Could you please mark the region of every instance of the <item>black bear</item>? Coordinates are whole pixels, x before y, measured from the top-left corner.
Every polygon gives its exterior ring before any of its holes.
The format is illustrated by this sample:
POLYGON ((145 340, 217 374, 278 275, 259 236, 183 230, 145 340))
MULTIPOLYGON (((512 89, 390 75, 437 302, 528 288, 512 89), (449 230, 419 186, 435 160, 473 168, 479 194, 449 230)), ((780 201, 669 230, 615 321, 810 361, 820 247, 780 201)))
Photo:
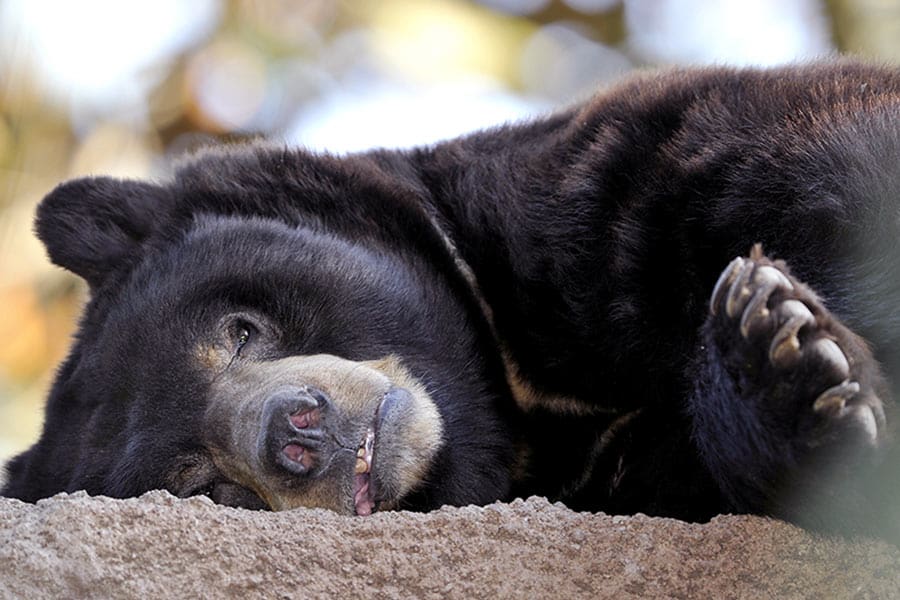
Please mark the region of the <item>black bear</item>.
POLYGON ((36 228, 53 261, 86 279, 91 292, 71 354, 56 374, 40 441, 10 462, 3 494, 31 501, 64 490, 123 497, 162 487, 179 496, 206 494, 222 504, 269 509, 316 506, 359 515, 387 509, 428 509, 539 493, 581 509, 705 519, 725 510, 769 514, 842 531, 899 533, 900 493, 890 387, 900 362, 900 108, 900 70, 847 60, 767 70, 703 69, 639 75, 578 106, 532 122, 499 127, 429 147, 333 156, 258 144, 210 150, 186 161, 166 183, 83 178, 59 186, 40 204, 36 228))

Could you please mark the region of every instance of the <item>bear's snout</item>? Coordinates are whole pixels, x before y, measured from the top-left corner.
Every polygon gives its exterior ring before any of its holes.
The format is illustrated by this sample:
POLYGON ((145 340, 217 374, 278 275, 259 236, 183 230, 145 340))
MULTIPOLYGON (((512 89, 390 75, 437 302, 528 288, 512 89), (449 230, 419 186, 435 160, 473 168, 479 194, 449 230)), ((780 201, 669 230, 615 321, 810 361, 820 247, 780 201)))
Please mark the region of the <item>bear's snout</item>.
POLYGON ((326 508, 348 514, 370 514, 377 505, 391 506, 420 483, 443 440, 443 426, 435 405, 420 383, 393 357, 365 362, 352 361, 331 355, 290 356, 269 361, 243 360, 234 363, 216 378, 210 392, 212 399, 205 412, 204 443, 223 477, 254 492, 274 511, 302 506, 326 508))
POLYGON ((327 434, 325 421, 332 402, 323 391, 314 386, 299 386, 288 386, 278 389, 265 399, 262 413, 259 448, 261 463, 277 470, 287 471, 290 475, 310 475, 321 462, 326 449, 327 434))

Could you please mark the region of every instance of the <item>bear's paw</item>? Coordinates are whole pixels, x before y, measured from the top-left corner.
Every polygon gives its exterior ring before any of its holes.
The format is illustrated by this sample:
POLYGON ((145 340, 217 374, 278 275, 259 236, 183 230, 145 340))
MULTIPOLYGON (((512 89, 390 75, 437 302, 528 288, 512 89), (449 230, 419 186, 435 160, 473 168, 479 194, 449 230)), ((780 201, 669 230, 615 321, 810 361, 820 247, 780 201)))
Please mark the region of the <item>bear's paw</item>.
POLYGON ((757 244, 748 258, 736 257, 718 278, 710 303, 713 335, 729 370, 735 377, 743 398, 776 407, 773 413, 783 413, 778 409, 799 405, 798 417, 795 432, 809 448, 837 443, 877 445, 885 425, 885 416, 878 393, 878 368, 865 343, 839 321, 809 287, 791 275, 785 263, 767 258, 757 244))

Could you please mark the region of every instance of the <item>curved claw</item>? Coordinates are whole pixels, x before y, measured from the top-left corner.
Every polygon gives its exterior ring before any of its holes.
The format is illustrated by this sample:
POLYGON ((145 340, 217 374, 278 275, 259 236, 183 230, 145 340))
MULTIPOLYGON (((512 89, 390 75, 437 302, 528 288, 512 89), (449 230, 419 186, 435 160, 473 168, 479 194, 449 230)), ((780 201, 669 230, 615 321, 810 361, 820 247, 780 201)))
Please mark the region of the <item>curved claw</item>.
POLYGON ((845 381, 826 390, 813 402, 813 410, 827 417, 835 419, 853 419, 856 425, 865 435, 868 441, 873 444, 877 444, 879 431, 885 427, 885 418, 881 402, 856 402, 848 407, 848 402, 860 392, 860 386, 857 382, 845 381))
POLYGON ((717 315, 718 308, 727 289, 736 278, 740 268, 744 261, 743 257, 737 257, 730 262, 720 275, 716 283, 711 297, 709 309, 712 315, 717 315))
POLYGON ((738 315, 743 309, 751 294, 748 284, 754 268, 754 264, 750 261, 745 261, 736 277, 735 281, 732 285, 725 301, 726 314, 732 318, 738 315))
POLYGON ((779 308, 779 313, 788 317, 786 322, 779 328, 772 340, 769 350, 769 358, 772 364, 781 367, 788 367, 795 363, 801 356, 798 332, 803 326, 815 323, 815 317, 805 304, 797 300, 786 300, 779 308))
POLYGON ((854 381, 845 381, 837 385, 830 387, 819 395, 813 404, 813 410, 833 417, 840 416, 846 406, 846 402, 860 391, 860 384, 854 381))
POLYGON ((793 290, 794 286, 787 277, 774 267, 764 265, 757 268, 753 276, 753 283, 759 285, 743 312, 740 324, 740 330, 743 337, 747 338, 750 333, 750 329, 757 323, 768 318, 770 314, 767 305, 770 296, 776 289, 793 290))
POLYGON ((794 286, 785 274, 773 266, 765 265, 759 266, 754 276, 754 281, 763 285, 774 284, 775 287, 793 291, 794 286))
POLYGON ((860 427, 867 435, 870 443, 876 444, 878 438, 878 434, 879 428, 877 415, 871 407, 867 406, 855 407, 854 415, 860 427))
POLYGON ((821 358, 831 366, 835 373, 837 379, 846 380, 850 374, 850 366, 846 356, 839 346, 834 340, 827 338, 821 338, 813 342, 809 347, 810 351, 817 353, 821 358))

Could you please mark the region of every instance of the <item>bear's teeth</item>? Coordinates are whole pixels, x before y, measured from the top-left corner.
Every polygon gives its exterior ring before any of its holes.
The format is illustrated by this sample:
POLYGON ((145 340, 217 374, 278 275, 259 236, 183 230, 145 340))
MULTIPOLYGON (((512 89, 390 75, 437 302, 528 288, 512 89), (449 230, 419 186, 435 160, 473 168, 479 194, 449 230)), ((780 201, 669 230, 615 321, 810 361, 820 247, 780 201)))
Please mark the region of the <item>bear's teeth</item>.
POLYGON ((355 474, 361 474, 368 473, 371 469, 374 446, 374 430, 369 428, 364 439, 359 447, 357 451, 357 457, 355 465, 355 474))

